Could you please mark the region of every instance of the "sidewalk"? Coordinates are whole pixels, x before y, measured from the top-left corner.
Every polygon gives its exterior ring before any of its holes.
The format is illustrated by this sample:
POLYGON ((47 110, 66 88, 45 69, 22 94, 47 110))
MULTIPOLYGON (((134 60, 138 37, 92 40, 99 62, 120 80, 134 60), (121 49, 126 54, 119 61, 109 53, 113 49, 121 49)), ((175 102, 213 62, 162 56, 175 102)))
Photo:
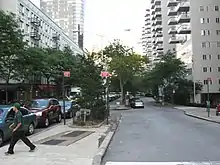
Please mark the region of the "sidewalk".
POLYGON ((71 128, 66 125, 59 125, 59 126, 31 137, 30 139, 37 147, 36 151, 31 153, 27 151, 30 149, 22 142, 18 142, 15 148, 15 155, 5 156, 4 153, 8 147, 8 145, 0 148, 0 155, 1 165, 10 165, 14 164, 23 165, 66 165, 91 165, 94 157, 98 150, 98 138, 104 133, 108 130, 108 126, 104 125, 99 128, 91 128, 87 129, 75 128, 71 128), (61 143, 52 146, 52 141, 54 145, 57 141, 61 143), (84 131, 79 136, 80 132, 78 131, 84 131), (78 132, 71 133, 76 130, 78 132), (48 143, 46 145, 41 143, 48 143))
POLYGON ((211 108, 210 111, 210 117, 208 117, 208 112, 206 112, 206 108, 192 107, 182 106, 178 106, 173 108, 178 109, 184 111, 185 114, 189 116, 197 118, 208 121, 218 123, 220 124, 220 116, 216 116, 216 109, 211 108))

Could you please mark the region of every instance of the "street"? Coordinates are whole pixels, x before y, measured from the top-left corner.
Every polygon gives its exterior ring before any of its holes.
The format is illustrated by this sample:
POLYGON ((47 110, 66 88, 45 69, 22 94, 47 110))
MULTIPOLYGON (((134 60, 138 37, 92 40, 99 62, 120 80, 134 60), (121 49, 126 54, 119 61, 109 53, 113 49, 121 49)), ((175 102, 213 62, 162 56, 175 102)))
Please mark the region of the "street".
POLYGON ((153 106, 147 99, 143 99, 145 102, 145 109, 137 109, 125 111, 122 112, 122 120, 112 141, 107 151, 103 161, 103 165, 107 162, 162 162, 199 161, 220 161, 220 147, 219 139, 220 135, 220 125, 197 119, 184 115, 183 112, 170 108, 164 108, 153 106))

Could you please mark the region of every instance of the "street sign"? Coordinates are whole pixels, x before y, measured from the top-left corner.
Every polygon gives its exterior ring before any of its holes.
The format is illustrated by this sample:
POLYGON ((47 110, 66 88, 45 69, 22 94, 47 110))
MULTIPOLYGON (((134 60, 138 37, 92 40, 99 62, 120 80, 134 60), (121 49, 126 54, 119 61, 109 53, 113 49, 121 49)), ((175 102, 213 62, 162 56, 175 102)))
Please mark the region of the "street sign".
POLYGON ((110 73, 106 71, 102 71, 100 75, 102 77, 110 77, 112 75, 110 73))
POLYGON ((70 71, 65 71, 63 72, 64 76, 65 77, 70 77, 70 71))

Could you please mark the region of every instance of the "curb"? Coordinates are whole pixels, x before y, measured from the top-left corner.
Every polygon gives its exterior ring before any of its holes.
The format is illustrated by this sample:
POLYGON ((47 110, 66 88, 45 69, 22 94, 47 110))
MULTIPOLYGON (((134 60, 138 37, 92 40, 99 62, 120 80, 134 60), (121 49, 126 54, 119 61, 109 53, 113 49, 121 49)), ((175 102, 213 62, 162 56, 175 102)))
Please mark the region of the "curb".
POLYGON ((203 117, 192 114, 185 111, 184 110, 184 114, 188 116, 192 117, 203 120, 214 123, 220 124, 220 122, 213 120, 203 117))
POLYGON ((107 134, 104 140, 99 148, 97 153, 93 159, 92 165, 101 165, 102 161, 103 158, 110 144, 110 143, 112 140, 117 129, 120 122, 122 116, 120 115, 119 119, 116 123, 116 124, 113 125, 110 132, 107 134))
POLYGON ((185 115, 191 117, 199 119, 210 122, 220 124, 220 122, 213 120, 209 119, 205 117, 198 116, 191 113, 186 112, 186 110, 180 110, 182 109, 173 108, 183 112, 185 115))

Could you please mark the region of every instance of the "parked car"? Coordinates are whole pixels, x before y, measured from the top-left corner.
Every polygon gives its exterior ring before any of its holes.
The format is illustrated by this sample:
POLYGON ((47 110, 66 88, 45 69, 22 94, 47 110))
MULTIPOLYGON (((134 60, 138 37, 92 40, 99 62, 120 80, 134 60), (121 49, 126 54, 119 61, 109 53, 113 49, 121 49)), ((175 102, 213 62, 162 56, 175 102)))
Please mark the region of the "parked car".
MULTIPOLYGON (((74 117, 77 109, 76 108, 74 105, 74 102, 72 101, 65 101, 65 116, 66 118, 70 118, 74 117)), ((59 103, 61 107, 62 117, 64 117, 63 101, 64 100, 60 100, 59 103)))
POLYGON ((41 126, 48 127, 55 119, 57 123, 60 123, 62 119, 61 107, 59 104, 58 100, 54 98, 50 98, 48 99, 37 99, 33 100, 27 105, 26 106, 30 111, 36 114, 37 118, 38 127, 39 126, 41 126))
MULTIPOLYGON (((12 106, 8 105, 0 105, 0 147, 3 143, 3 142, 10 139, 12 135, 12 130, 8 128, 13 122, 15 114, 15 113, 12 108, 12 106)), ((24 124, 23 128, 28 135, 30 135, 34 133, 36 125, 37 125, 36 116, 35 114, 31 112, 27 109, 25 107, 21 107, 20 110, 23 116, 24 124)))
POLYGON ((143 101, 138 98, 133 98, 129 100, 131 108, 144 108, 144 104, 143 101))

